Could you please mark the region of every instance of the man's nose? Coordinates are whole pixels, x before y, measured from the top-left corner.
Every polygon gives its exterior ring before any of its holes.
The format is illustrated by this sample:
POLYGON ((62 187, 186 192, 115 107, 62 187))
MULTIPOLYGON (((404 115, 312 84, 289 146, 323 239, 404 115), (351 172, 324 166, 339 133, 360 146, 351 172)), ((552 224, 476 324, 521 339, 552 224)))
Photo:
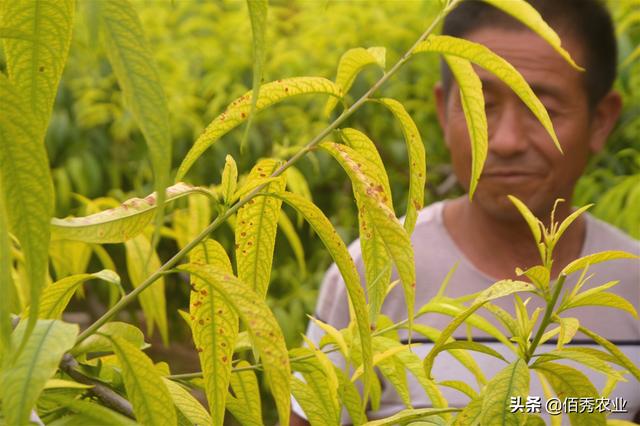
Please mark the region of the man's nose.
POLYGON ((526 132, 524 128, 526 119, 527 112, 522 110, 522 105, 505 105, 498 117, 488 121, 489 133, 489 142, 488 147, 489 151, 496 155, 503 157, 508 157, 520 154, 526 150, 528 145, 526 132))

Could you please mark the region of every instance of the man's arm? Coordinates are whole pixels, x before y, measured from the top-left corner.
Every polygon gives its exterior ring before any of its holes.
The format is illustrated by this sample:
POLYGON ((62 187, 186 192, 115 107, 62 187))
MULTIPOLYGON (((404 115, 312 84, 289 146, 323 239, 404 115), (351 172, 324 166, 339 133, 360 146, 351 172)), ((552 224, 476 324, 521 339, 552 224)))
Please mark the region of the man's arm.
POLYGON ((290 418, 290 426, 310 426, 310 423, 305 419, 301 417, 294 412, 292 410, 290 418))

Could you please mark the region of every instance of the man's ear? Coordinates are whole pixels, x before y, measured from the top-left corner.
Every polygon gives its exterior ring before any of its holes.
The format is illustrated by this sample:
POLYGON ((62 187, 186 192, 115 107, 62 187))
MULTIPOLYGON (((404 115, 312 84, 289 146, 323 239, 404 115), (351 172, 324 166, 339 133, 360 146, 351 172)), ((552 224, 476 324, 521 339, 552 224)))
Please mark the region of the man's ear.
POLYGON ((620 95, 617 91, 612 90, 600 100, 592 113, 591 122, 591 134, 589 144, 590 149, 594 153, 600 152, 604 147, 607 139, 613 129, 622 109, 622 100, 620 95))
POLYGON ((443 86, 441 82, 438 82, 434 87, 434 95, 436 103, 436 109, 439 123, 441 128, 444 132, 446 128, 447 117, 446 110, 446 98, 443 86))

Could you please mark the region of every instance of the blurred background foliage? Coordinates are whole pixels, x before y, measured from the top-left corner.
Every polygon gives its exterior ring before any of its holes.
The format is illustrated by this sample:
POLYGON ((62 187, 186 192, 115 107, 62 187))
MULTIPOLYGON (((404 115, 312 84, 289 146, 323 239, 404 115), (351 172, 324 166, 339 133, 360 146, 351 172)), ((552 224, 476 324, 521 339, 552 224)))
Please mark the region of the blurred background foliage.
MULTIPOLYGON (((123 101, 118 85, 98 40, 90 0, 79 1, 77 27, 46 141, 56 190, 56 216, 82 215, 152 191, 152 175, 144 141, 123 101)), ((250 25, 245 1, 135 1, 148 39, 154 51, 169 105, 174 146, 172 164, 175 169, 203 128, 233 100, 251 89, 253 63, 250 25)), ((340 56, 349 48, 382 46, 387 49, 387 64, 393 64, 425 29, 440 4, 435 0, 347 1, 308 1, 270 0, 264 82, 294 76, 322 76, 333 80, 340 56)), ((625 61, 640 42, 640 10, 637 2, 612 1, 611 8, 619 28, 620 76, 616 84, 623 95, 626 109, 605 151, 593 158, 576 191, 575 205, 596 202, 593 213, 640 239, 640 61, 625 61)), ((226 154, 236 158, 240 174, 247 173, 261 156, 287 158, 319 132, 330 120, 321 113, 327 98, 317 95, 288 101, 257 115, 250 130, 246 150, 239 152, 244 126, 230 133, 205 153, 187 176, 192 184, 219 185, 226 154)), ((297 345, 306 327, 306 313, 313 313, 318 287, 331 259, 317 238, 288 211, 305 252, 300 262, 284 235, 278 235, 269 298, 289 345, 297 345)), ((418 125, 427 151, 428 181, 425 204, 462 193, 451 175, 447 155, 437 123, 431 89, 440 76, 437 56, 422 55, 410 62, 377 93, 401 101, 418 125)), ((323 153, 312 153, 297 165, 316 204, 324 211, 347 243, 357 236, 357 216, 349 182, 337 164, 323 153)), ((403 213, 408 187, 407 154, 400 129, 388 113, 373 102, 362 107, 347 124, 364 132, 376 143, 389 174, 396 210, 403 213)), ((155 344, 157 360, 170 358, 174 372, 194 371, 197 360, 192 351, 188 329, 176 312, 188 306, 189 286, 177 276, 168 276, 166 288, 172 352, 155 344)), ((206 200, 187 202, 168 214, 165 236, 158 247, 160 259, 167 259, 199 223, 201 230, 217 209, 206 200)), ((103 313, 111 298, 98 286, 89 288, 77 307, 91 320, 103 313)), ((382 73, 372 67, 358 77, 351 91, 352 99, 367 90, 382 73)), ((123 245, 111 245, 106 248, 119 271, 126 271, 123 245)), ((213 235, 233 254, 233 232, 225 226, 213 235)), ((99 252, 85 254, 89 272, 103 268, 99 252)), ((57 279, 69 272, 56 267, 57 279)), ((130 309, 131 318, 140 316, 136 309, 130 309)))

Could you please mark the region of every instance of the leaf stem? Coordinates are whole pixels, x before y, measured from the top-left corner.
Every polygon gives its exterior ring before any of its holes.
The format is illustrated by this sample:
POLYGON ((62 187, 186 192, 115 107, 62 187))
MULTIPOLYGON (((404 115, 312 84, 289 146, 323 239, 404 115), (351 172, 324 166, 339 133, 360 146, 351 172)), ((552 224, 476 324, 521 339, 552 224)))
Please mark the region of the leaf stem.
POLYGON ((562 288, 566 279, 566 274, 561 274, 556 282, 551 299, 547 304, 544 316, 532 343, 531 344, 525 356, 525 361, 528 363, 531 358, 551 320, 554 308, 562 288))
MULTIPOLYGON (((257 187, 209 224, 203 231, 133 290, 118 302, 77 337, 76 345, 94 333, 102 326, 125 307, 135 300, 138 295, 152 284, 165 272, 172 268, 196 246, 250 200, 266 187, 267 183, 257 187)), ((391 76, 395 74, 402 65, 408 61, 416 47, 429 36, 441 20, 455 5, 459 1, 454 1, 443 9, 411 47, 372 87, 347 109, 342 112, 339 116, 285 163, 272 173, 271 177, 279 176, 311 150, 348 118, 368 100, 391 76)))

